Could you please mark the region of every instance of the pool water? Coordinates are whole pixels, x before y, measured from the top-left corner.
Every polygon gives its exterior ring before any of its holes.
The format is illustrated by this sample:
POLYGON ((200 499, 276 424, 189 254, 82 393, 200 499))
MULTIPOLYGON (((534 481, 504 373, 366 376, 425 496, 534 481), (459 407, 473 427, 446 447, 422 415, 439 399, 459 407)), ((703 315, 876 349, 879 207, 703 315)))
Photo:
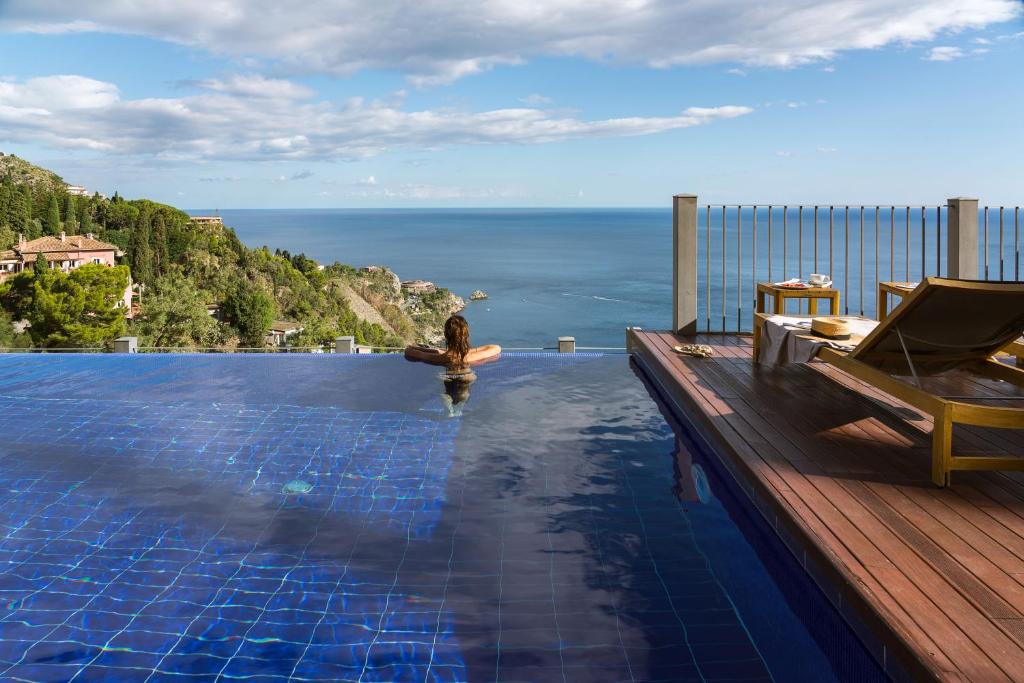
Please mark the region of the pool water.
POLYGON ((809 623, 769 554, 770 539, 753 536, 712 465, 686 449, 622 354, 511 354, 479 369, 467 401, 453 406, 437 369, 390 356, 4 355, 0 366, 0 679, 31 681, 796 681, 862 680, 882 677, 857 642, 834 616, 809 623))

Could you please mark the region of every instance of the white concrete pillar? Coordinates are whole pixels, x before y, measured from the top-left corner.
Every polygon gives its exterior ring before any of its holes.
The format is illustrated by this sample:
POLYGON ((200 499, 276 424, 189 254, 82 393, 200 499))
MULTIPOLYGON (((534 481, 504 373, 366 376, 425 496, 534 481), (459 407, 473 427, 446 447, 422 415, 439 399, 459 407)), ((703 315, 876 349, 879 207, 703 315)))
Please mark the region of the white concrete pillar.
POLYGON ((115 339, 114 344, 114 353, 138 353, 138 338, 133 336, 125 336, 115 339))
POLYGON ((673 197, 673 330, 676 334, 693 335, 697 333, 697 195, 681 194, 673 197))
POLYGON ((355 336, 340 336, 336 338, 335 345, 335 353, 344 354, 350 354, 355 352, 355 336))
POLYGON ((979 256, 978 199, 958 197, 948 199, 947 238, 947 277, 957 279, 978 279, 979 267, 979 256))

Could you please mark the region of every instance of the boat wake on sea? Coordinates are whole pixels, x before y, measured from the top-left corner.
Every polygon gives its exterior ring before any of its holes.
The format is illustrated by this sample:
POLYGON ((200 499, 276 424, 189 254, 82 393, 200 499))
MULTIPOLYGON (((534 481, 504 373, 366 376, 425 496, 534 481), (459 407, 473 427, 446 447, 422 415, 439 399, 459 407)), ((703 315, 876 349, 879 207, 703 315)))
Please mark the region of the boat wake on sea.
POLYGON ((570 293, 562 293, 562 296, 568 297, 587 298, 601 301, 621 303, 636 303, 631 301, 595 295, 586 295, 570 293))

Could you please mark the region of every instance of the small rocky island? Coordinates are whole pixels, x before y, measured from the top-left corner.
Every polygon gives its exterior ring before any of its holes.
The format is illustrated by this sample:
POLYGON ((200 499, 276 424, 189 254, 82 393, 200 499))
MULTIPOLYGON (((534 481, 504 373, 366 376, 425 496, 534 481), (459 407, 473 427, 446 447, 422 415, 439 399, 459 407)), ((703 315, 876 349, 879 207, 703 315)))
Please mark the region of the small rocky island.
POLYGON ((471 294, 469 298, 473 301, 482 300, 488 299, 488 295, 483 291, 478 289, 479 290, 474 290, 471 294))

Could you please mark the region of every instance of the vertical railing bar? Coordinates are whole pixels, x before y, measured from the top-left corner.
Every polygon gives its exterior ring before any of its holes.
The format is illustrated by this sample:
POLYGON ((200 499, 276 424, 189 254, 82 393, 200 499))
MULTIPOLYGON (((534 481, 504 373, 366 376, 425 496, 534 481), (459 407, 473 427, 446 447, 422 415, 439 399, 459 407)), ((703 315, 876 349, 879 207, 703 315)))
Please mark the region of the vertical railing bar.
POLYGON ((768 282, 773 282, 772 275, 772 254, 773 232, 773 205, 768 205, 768 282))
POLYGON ((736 332, 742 332, 742 245, 743 241, 742 226, 742 205, 737 205, 737 288, 737 325, 736 332))
POLYGON ((860 315, 863 316, 865 311, 864 306, 864 206, 861 204, 859 212, 859 242, 860 246, 859 253, 859 263, 860 265, 859 274, 860 292, 859 290, 860 302, 860 315))
POLYGON ((711 332, 711 234, 711 205, 706 205, 706 271, 705 275, 706 291, 706 331, 711 332))
MULTIPOLYGON (((875 248, 874 271, 875 290, 877 291, 878 282, 880 281, 879 274, 879 232, 880 226, 879 213, 880 207, 876 205, 874 212, 874 234, 875 248)), ((876 310, 876 319, 880 319, 880 312, 876 310)))
POLYGON ((813 264, 815 272, 819 272, 818 257, 818 214, 819 206, 815 204, 814 208, 813 231, 814 242, 813 247, 813 264))
POLYGON ((938 276, 942 276, 941 257, 942 229, 941 216, 941 206, 936 206, 936 267, 934 272, 938 276))
POLYGON ((1004 281, 1004 207, 1000 205, 999 210, 999 279, 1004 281))
POLYGON ((849 205, 845 205, 844 210, 844 289, 845 293, 844 300, 844 314, 849 315, 849 294, 850 290, 849 285, 849 205))
POLYGON ((727 288, 727 275, 726 260, 727 256, 726 221, 726 205, 722 204, 722 209, 721 231, 722 239, 722 308, 721 312, 722 318, 722 331, 724 334, 727 330, 727 316, 726 312, 727 288))
POLYGON ((905 280, 909 282, 910 274, 910 214, 911 210, 908 204, 905 211, 905 280))
MULTIPOLYGON (((798 260, 796 277, 800 278, 804 278, 803 262, 802 258, 803 246, 802 231, 803 233, 803 205, 798 205, 798 260)), ((800 304, 799 311, 802 315, 804 311, 804 302, 801 298, 799 301, 800 304)))
POLYGON ((782 268, 783 272, 782 279, 787 280, 788 256, 788 205, 784 205, 783 208, 783 261, 782 268))
POLYGON ((751 269, 752 289, 751 293, 752 297, 751 301, 752 311, 756 310, 757 274, 757 204, 753 205, 752 228, 751 269))
POLYGON ((926 236, 925 213, 925 207, 922 205, 921 210, 921 282, 926 278, 926 236))
POLYGON ((1020 207, 1018 206, 1014 208, 1015 219, 1014 217, 1015 229, 1014 247, 1015 251, 1015 280, 1020 280, 1020 207))
POLYGON ((829 208, 829 277, 835 279, 834 266, 834 252, 833 247, 834 239, 834 205, 830 205, 829 208))
POLYGON ((895 206, 890 206, 890 249, 889 253, 890 259, 890 282, 895 279, 894 271, 895 251, 894 253, 895 237, 895 230, 894 226, 895 212, 895 206))
POLYGON ((989 208, 987 205, 984 209, 984 220, 983 249, 984 257, 983 259, 985 280, 989 280, 989 260, 988 247, 989 225, 989 208))

